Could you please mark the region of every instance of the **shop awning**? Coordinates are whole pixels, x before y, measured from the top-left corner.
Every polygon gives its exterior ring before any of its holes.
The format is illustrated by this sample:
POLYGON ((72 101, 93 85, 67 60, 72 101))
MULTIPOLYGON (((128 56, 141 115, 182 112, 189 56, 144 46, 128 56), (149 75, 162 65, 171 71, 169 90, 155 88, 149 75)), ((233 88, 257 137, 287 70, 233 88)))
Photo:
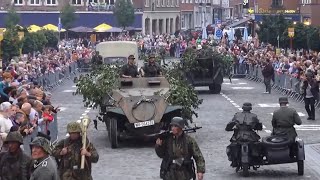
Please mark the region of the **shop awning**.
MULTIPOLYGON (((51 31, 58 32, 58 27, 52 24, 48 24, 44 26, 43 25, 42 29, 50 30, 51 31)), ((61 32, 65 32, 66 30, 65 29, 61 29, 60 33, 61 32)))
POLYGON ((103 23, 94 28, 97 32, 105 32, 112 28, 113 27, 105 23, 103 23))
POLYGON ((86 27, 81 26, 77 27, 69 29, 70 31, 77 32, 84 32, 85 33, 90 32, 94 32, 95 30, 91 28, 87 27, 86 27))
POLYGON ((40 27, 36 25, 31 25, 28 27, 28 31, 31 32, 36 32, 42 29, 40 28, 42 27, 40 27))

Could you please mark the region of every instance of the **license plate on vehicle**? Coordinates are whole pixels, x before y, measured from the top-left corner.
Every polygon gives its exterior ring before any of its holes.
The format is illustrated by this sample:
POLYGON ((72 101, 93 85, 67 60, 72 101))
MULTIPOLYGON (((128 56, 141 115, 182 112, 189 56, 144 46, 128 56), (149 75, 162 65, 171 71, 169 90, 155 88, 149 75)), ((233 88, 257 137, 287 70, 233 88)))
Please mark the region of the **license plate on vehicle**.
POLYGON ((150 120, 148 121, 141 122, 135 123, 134 124, 135 128, 146 127, 147 126, 151 126, 155 124, 154 121, 155 120, 150 120))

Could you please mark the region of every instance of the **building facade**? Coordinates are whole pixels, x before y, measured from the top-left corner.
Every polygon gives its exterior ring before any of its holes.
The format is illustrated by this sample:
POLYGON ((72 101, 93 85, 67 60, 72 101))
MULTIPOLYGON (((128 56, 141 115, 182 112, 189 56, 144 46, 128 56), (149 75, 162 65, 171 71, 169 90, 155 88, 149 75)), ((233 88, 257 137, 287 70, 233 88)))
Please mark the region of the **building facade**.
MULTIPOLYGON (((117 0, 0 0, 0 19, 4 19, 8 9, 13 5, 15 9, 20 16, 22 26, 28 26, 34 24, 40 26, 47 24, 52 24, 57 25, 60 11, 68 2, 76 8, 76 14, 78 14, 78 18, 74 24, 74 26, 81 26, 94 27, 102 23, 105 23, 115 27, 118 27, 116 19, 113 14, 114 5, 117 0)), ((142 29, 142 17, 143 3, 141 3, 141 0, 131 0, 134 6, 135 10, 135 21, 132 26, 137 29, 142 29)), ((0 27, 4 27, 4 21, 0 21, 0 27)))
POLYGON ((194 1, 192 0, 181 0, 180 8, 181 16, 181 29, 184 30, 190 29, 194 29, 194 1))
POLYGON ((151 34, 173 33, 180 29, 180 0, 143 0, 144 2, 143 16, 142 20, 143 32, 144 34, 153 35, 151 34))
POLYGON ((320 0, 299 0, 300 14, 301 14, 302 22, 307 25, 310 25, 308 24, 319 26, 320 24, 320 0))

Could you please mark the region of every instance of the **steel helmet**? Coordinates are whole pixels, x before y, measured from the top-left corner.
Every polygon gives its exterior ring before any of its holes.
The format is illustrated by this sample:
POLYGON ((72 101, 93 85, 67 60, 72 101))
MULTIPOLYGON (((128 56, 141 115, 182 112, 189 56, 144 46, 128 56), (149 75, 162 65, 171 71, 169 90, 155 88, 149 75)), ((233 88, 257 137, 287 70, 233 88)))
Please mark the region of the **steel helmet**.
POLYGON ((68 124, 67 127, 67 132, 70 133, 81 133, 82 132, 80 124, 77 122, 72 122, 68 124))
POLYGON ((252 109, 252 104, 248 102, 245 102, 242 107, 243 110, 246 111, 251 111, 252 109))
POLYGON ((179 117, 176 117, 172 118, 170 125, 174 125, 182 129, 184 128, 185 124, 185 120, 183 118, 179 117))
POLYGON ((23 144, 23 138, 21 134, 19 133, 21 132, 15 131, 11 132, 9 132, 4 142, 4 143, 13 142, 20 142, 18 143, 23 144))
POLYGON ((33 145, 34 146, 37 146, 42 148, 47 154, 51 154, 51 147, 50 143, 46 138, 42 137, 36 137, 30 144, 31 149, 33 145))

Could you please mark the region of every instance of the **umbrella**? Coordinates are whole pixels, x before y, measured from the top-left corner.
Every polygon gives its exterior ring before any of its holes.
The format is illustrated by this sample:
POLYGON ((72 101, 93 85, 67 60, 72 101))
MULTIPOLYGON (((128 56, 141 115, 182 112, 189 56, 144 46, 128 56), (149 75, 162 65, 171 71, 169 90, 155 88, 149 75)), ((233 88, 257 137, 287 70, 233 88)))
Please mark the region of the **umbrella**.
POLYGON ((243 39, 244 41, 248 41, 248 32, 247 27, 244 28, 243 39))
POLYGON ((28 27, 28 31, 31 32, 36 32, 42 29, 40 28, 42 27, 40 27, 36 25, 31 25, 28 27))
MULTIPOLYGON (((58 32, 58 27, 52 24, 48 24, 46 25, 41 28, 48 30, 58 32)), ((61 32, 67 31, 65 29, 61 29, 61 32)))
POLYGON ((205 26, 203 29, 202 27, 202 39, 207 39, 208 37, 207 31, 205 26))
POLYGON ((94 28, 97 32, 105 32, 113 27, 107 24, 103 23, 104 24, 101 24, 94 28))
POLYGON ((82 26, 78 26, 80 27, 77 27, 69 29, 70 31, 77 32, 84 32, 85 33, 90 32, 94 32, 95 30, 91 28, 82 26))
POLYGON ((111 33, 118 32, 122 32, 123 30, 121 28, 113 27, 112 28, 106 31, 107 32, 113 32, 111 33))

